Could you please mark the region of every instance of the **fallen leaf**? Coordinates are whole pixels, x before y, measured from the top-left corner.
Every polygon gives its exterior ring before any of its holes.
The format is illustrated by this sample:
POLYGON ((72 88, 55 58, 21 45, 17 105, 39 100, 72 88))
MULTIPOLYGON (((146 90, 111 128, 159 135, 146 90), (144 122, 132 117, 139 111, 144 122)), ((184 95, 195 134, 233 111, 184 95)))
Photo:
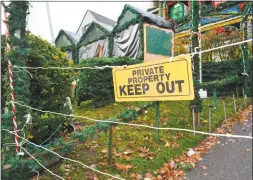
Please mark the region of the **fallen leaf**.
POLYGON ((250 148, 246 150, 249 152, 251 152, 251 148, 250 148))
POLYGON ((206 170, 207 168, 204 164, 202 167, 203 170, 206 170))
POLYGON ((146 176, 145 180, 147 178, 151 180, 153 179, 153 175, 151 173, 147 173, 146 176))
POLYGON ((136 179, 136 175, 137 174, 133 173, 129 176, 133 179, 136 179))
POLYGON ((137 174, 136 179, 137 180, 142 180, 143 177, 141 176, 143 175, 137 174))
POLYGON ((128 155, 134 153, 130 150, 127 150, 123 152, 124 155, 128 155))
POLYGON ((117 163, 115 163, 116 168, 119 170, 121 170, 125 172, 126 173, 128 173, 132 166, 128 165, 124 165, 117 163))

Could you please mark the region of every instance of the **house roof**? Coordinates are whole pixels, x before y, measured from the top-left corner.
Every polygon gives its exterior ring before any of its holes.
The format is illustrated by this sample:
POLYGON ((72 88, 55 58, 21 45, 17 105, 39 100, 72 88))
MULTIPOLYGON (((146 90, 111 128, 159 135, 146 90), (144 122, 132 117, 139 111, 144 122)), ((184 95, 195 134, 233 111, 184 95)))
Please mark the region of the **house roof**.
POLYGON ((174 24, 171 22, 170 22, 159 16, 138 8, 134 7, 130 5, 126 4, 124 8, 130 8, 138 12, 144 19, 144 21, 149 21, 154 24, 160 27, 168 28, 170 29, 174 29, 174 24))
POLYGON ((72 39, 73 43, 77 44, 79 41, 81 37, 80 35, 74 33, 69 31, 63 30, 68 36, 72 39))
POLYGON ((72 32, 65 30, 61 29, 57 36, 55 40, 55 43, 60 37, 60 36, 64 35, 68 37, 66 38, 70 41, 72 42, 70 43, 77 45, 77 44, 79 41, 81 37, 81 36, 72 32))
POLYGON ((90 11, 97 21, 101 22, 102 23, 107 25, 114 26, 116 25, 116 21, 113 20, 99 14, 93 11, 89 10, 87 11, 90 11))
POLYGON ((78 43, 80 45, 84 39, 85 37, 89 37, 86 35, 92 30, 94 26, 100 28, 101 32, 102 30, 104 34, 98 35, 97 33, 94 37, 93 35, 94 39, 92 41, 100 38, 104 36, 108 36, 111 31, 106 28, 102 25, 100 24, 102 23, 94 22, 93 20, 92 24, 91 22, 88 28, 85 32, 81 37, 78 43), (97 35, 99 36, 96 36, 97 35))
POLYGON ((106 28, 111 31, 116 24, 116 21, 113 20, 99 14, 95 12, 88 9, 85 14, 78 28, 77 32, 78 32, 87 13, 88 12, 90 12, 97 21, 106 28))

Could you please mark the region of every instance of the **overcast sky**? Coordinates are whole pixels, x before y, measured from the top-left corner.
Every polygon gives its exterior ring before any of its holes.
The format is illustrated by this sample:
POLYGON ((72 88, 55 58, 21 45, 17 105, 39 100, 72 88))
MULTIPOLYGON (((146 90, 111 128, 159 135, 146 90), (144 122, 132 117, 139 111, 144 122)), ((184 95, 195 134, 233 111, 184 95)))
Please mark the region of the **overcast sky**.
MULTIPOLYGON (((76 32, 78 28, 87 9, 89 9, 100 14, 109 18, 116 21, 118 17, 122 11, 125 4, 129 4, 146 10, 152 6, 152 2, 61 2, 52 2, 48 1, 50 9, 54 35, 55 39, 60 29, 70 30, 68 31, 76 32)), ((30 12, 28 26, 29 30, 34 34, 39 35, 43 38, 51 42, 51 38, 46 6, 46 2, 31 2, 30 12)), ((5 26, 3 22, 1 22, 2 34, 6 33, 5 32, 5 26)), ((3 8, 1 8, 2 12, 2 21, 3 19, 3 8)))

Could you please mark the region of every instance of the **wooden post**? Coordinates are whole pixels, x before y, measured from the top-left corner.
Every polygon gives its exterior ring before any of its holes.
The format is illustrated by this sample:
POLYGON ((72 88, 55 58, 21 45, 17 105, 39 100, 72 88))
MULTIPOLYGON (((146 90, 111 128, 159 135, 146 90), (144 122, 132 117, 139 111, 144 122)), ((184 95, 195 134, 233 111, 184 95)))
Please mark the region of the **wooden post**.
MULTIPOLYGON (((157 101, 156 104, 156 123, 155 123, 157 128, 159 128, 159 101, 157 101)), ((156 129, 156 135, 155 136, 156 142, 159 142, 159 129, 156 129)))
POLYGON ((108 162, 109 168, 111 166, 112 162, 112 127, 113 129, 112 123, 110 123, 109 138, 109 142, 108 157, 108 162))

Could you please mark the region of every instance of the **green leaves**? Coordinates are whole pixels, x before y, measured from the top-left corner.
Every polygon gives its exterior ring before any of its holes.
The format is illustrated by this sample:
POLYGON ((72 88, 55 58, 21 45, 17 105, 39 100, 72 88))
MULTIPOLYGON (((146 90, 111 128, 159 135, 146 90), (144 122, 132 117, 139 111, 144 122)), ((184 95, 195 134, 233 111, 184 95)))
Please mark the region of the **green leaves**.
MULTIPOLYGON (((84 94, 92 94, 94 97, 92 101, 94 107, 100 107, 106 105, 106 104, 114 102, 114 89, 113 84, 112 69, 108 68, 105 69, 97 70, 98 69, 94 70, 87 69, 79 71, 78 77, 79 81, 77 83, 77 95, 78 97, 84 94)), ((80 62, 80 67, 91 67, 98 66, 98 67, 107 65, 111 66, 115 66, 128 65, 141 63, 141 61, 139 60, 129 58, 125 57, 119 57, 117 58, 100 58, 88 59, 80 62)))
POLYGON ((235 82, 239 79, 237 75, 233 76, 232 76, 225 78, 224 79, 210 82, 205 82, 201 84, 201 87, 206 88, 222 88, 222 87, 235 82))

